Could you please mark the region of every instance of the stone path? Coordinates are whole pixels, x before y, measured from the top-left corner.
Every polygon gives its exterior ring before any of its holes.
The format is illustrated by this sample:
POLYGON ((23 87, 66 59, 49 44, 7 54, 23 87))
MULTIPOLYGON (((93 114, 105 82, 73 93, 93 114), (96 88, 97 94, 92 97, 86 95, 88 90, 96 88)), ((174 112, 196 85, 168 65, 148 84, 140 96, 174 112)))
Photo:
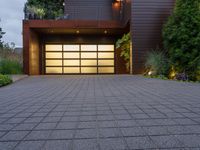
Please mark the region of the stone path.
POLYGON ((138 76, 121 75, 121 76, 112 75, 104 76, 43 76, 26 78, 11 85, 0 89, 0 149, 3 150, 121 150, 144 149, 200 149, 200 84, 186 83, 153 79, 149 79, 138 76))

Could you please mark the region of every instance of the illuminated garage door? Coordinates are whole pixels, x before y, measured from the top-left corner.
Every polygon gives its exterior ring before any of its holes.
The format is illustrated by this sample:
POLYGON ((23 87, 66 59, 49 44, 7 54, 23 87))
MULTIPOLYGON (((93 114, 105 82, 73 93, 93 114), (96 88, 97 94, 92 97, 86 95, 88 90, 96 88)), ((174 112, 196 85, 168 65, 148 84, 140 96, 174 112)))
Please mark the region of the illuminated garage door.
POLYGON ((114 56, 114 45, 56 45, 48 44, 46 45, 45 46, 45 73, 48 74, 111 74, 115 73, 114 56))

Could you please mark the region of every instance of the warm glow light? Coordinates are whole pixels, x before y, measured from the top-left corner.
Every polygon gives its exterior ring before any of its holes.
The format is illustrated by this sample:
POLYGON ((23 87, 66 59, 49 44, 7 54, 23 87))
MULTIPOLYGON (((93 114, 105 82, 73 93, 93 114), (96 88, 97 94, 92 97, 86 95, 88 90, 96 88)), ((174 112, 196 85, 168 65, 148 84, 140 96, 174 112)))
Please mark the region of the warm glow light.
POLYGON ((114 45, 98 45, 98 51, 114 51, 114 45))
POLYGON ((97 45, 81 45, 81 51, 97 51, 97 45))
POLYGON ((46 66, 62 66, 62 60, 46 60, 46 66))
POLYGON ((98 57, 99 58, 114 58, 114 52, 99 52, 98 57))
POLYGON ((77 30, 76 33, 79 34, 80 32, 81 31, 77 30))
POLYGON ((97 58, 97 53, 96 52, 92 53, 94 52, 87 53, 89 52, 82 52, 81 54, 81 58, 97 58))
POLYGON ((51 74, 56 73, 62 73, 62 67, 46 67, 46 73, 53 73, 51 74))
POLYGON ((172 65, 171 71, 169 75, 170 79, 176 78, 175 77, 177 73, 172 65))
POLYGON ((93 45, 81 44, 83 45, 75 44, 68 45, 66 44, 64 45, 60 44, 50 45, 52 44, 48 44, 46 45, 45 46, 46 50, 45 54, 46 58, 45 63, 46 69, 45 69, 47 74, 58 74, 67 73, 71 74, 76 73, 89 73, 87 74, 94 73, 114 73, 114 49, 115 51, 114 45, 105 44, 93 45))
POLYGON ((80 66, 80 61, 78 60, 64 60, 64 66, 80 66))
POLYGON ((64 73, 80 73, 80 67, 64 67, 64 73))
POLYGON ((55 52, 57 53, 53 52, 55 53, 51 52, 46 52, 46 58, 62 58, 62 53, 60 52, 55 52))
POLYGON ((79 45, 64 45, 64 51, 79 51, 79 45))
POLYGON ((62 45, 49 45, 49 44, 45 46, 46 51, 62 51, 62 45))
POLYGON ((81 69, 81 73, 97 73, 97 67, 82 67, 81 69))
POLYGON ((152 75, 152 71, 149 71, 148 74, 150 77, 152 75))
POLYGON ((175 72, 171 72, 171 77, 175 77, 176 73, 175 72))
POLYGON ((114 67, 99 67, 98 69, 98 73, 114 73, 114 67))
POLYGON ((99 60, 98 63, 98 65, 103 66, 114 66, 114 60, 99 60))
POLYGON ((96 66, 97 64, 97 60, 81 60, 81 65, 84 66, 96 66))
POLYGON ((79 52, 65 52, 64 54, 64 58, 79 58, 80 57, 79 52))
POLYGON ((119 8, 120 6, 120 2, 117 1, 113 3, 114 8, 119 8))

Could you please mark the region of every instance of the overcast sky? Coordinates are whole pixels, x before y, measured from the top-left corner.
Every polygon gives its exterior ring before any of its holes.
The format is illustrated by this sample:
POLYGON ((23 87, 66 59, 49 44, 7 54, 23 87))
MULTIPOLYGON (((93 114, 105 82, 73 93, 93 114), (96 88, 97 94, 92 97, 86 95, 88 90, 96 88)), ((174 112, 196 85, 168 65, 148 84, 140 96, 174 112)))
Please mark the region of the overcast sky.
POLYGON ((3 41, 10 43, 10 42, 14 42, 16 45, 21 47, 22 45, 22 20, 24 16, 23 11, 24 3, 28 0, 0 0, 0 16, 1 20, 0 25, 6 33, 3 38, 3 41))

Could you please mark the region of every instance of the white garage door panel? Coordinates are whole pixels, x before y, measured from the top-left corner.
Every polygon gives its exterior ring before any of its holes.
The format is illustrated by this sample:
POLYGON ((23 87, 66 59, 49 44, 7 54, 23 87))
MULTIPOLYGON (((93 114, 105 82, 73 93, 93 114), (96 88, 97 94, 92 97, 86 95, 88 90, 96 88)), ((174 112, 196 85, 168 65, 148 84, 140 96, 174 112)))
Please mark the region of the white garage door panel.
POLYGON ((79 45, 64 45, 63 48, 64 46, 63 51, 79 51, 80 48, 79 45))
POLYGON ((62 67, 46 67, 46 73, 59 74, 63 73, 62 72, 62 67))
POLYGON ((64 73, 67 74, 75 74, 80 73, 80 67, 64 67, 64 73))
POLYGON ((115 71, 114 66, 114 45, 85 45, 87 44, 80 45, 76 45, 70 44, 72 45, 63 44, 65 45, 59 44, 54 44, 56 45, 50 44, 48 44, 44 47, 46 48, 45 55, 46 56, 45 61, 45 68, 46 74, 94 74, 101 73, 99 74, 108 73, 112 73, 112 75, 115 71))

